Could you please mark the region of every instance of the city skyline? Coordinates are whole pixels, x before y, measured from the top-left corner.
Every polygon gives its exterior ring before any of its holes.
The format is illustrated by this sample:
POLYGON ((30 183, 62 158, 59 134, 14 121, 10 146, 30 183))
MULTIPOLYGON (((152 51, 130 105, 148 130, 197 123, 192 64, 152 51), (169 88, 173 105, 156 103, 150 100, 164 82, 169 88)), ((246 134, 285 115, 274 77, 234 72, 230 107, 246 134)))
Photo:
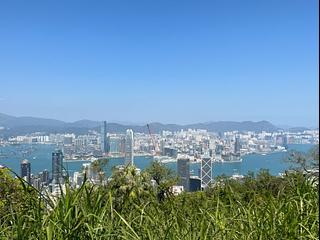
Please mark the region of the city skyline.
POLYGON ((276 125, 318 127, 319 116, 318 107, 319 97, 318 86, 318 1, 269 1, 261 2, 249 1, 232 3, 205 1, 201 3, 193 1, 180 2, 166 1, 155 3, 141 1, 121 3, 113 2, 99 2, 94 5, 76 1, 64 3, 63 9, 57 2, 3 2, 0 6, 0 106, 1 112, 11 115, 52 118, 70 122, 83 119, 122 121, 137 123, 159 122, 183 124, 213 121, 269 121, 276 125))

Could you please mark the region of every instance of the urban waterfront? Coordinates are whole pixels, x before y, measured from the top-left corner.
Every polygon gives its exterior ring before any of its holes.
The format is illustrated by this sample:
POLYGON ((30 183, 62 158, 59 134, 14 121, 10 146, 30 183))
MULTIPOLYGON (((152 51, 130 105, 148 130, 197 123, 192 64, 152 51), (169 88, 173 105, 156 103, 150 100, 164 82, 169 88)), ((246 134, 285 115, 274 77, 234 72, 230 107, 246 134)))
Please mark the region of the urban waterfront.
MULTIPOLYGON (((23 144, 17 145, 0 146, 0 164, 9 167, 18 174, 20 174, 20 164, 21 160, 26 159, 30 161, 32 174, 35 174, 46 169, 51 173, 52 158, 51 154, 57 147, 53 144, 23 144)), ((279 173, 291 168, 292 164, 286 161, 285 161, 288 154, 287 152, 275 152, 264 155, 260 154, 249 154, 242 157, 243 161, 241 162, 226 163, 216 162, 213 163, 213 178, 222 175, 230 176, 234 174, 239 174, 244 175, 251 171, 256 173, 262 169, 268 169, 272 175, 278 175, 279 173)), ((71 176, 75 171, 79 171, 81 168, 83 163, 87 163, 90 161, 65 161, 64 166, 70 175, 71 176)), ((149 166, 153 159, 153 157, 143 156, 134 156, 134 164, 142 170, 149 166)), ((304 152, 308 152, 314 145, 310 144, 288 144, 288 151, 293 150, 304 152)), ((112 158, 109 162, 106 168, 106 172, 107 176, 110 176, 112 168, 115 166, 124 164, 124 158, 112 158)), ((190 166, 191 175, 199 175, 200 163, 191 163, 190 166)), ((164 163, 171 169, 176 170, 176 162, 164 163)))

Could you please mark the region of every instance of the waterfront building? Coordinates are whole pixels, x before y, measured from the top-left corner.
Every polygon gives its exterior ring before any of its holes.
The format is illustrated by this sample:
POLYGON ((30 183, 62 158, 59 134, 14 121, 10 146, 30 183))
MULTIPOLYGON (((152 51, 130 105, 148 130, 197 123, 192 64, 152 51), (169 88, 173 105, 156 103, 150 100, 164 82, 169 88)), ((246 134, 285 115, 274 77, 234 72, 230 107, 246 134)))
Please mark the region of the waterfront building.
POLYGON ((202 157, 201 164, 201 186, 202 188, 206 188, 208 185, 212 183, 212 160, 208 153, 204 153, 206 154, 202 157))
POLYGON ((63 144, 66 145, 72 145, 74 140, 74 137, 72 136, 66 135, 68 136, 64 136, 64 139, 63 144))
POLYGON ((133 136, 133 131, 131 129, 127 129, 125 139, 125 165, 132 165, 134 164, 133 159, 134 155, 133 154, 133 145, 134 141, 133 136))
POLYGON ((52 153, 52 182, 55 184, 59 184, 63 182, 62 168, 63 166, 63 154, 61 150, 58 150, 52 153))
POLYGON ((286 148, 287 150, 288 148, 288 141, 289 143, 288 139, 289 139, 288 135, 284 135, 283 138, 282 142, 283 142, 282 146, 286 148))
POLYGON ((164 147, 164 152, 163 152, 165 156, 167 156, 175 158, 177 157, 177 149, 170 147, 164 147))
POLYGON ((116 153, 120 153, 121 138, 118 136, 108 136, 109 150, 110 154, 116 153))
POLYGON ((177 161, 177 169, 179 180, 179 185, 184 187, 184 191, 189 191, 190 170, 190 162, 189 158, 179 158, 177 161))
POLYGON ((125 154, 125 148, 126 150, 125 145, 125 136, 121 136, 120 139, 120 152, 121 154, 125 154))
POLYGON ((241 153, 240 152, 241 147, 240 138, 241 137, 237 136, 236 135, 235 140, 234 153, 237 154, 241 153))
POLYGON ((165 139, 161 139, 160 142, 160 152, 162 156, 166 154, 164 154, 164 149, 166 142, 166 140, 165 139))
POLYGON ((215 153, 215 154, 219 155, 223 152, 224 146, 222 144, 218 144, 217 146, 216 144, 215 153))
POLYGON ((20 165, 21 169, 21 178, 22 178, 28 182, 29 183, 31 183, 31 164, 27 159, 23 159, 25 160, 22 160, 20 165))
POLYGON ((101 150, 103 154, 109 153, 108 152, 107 136, 107 125, 106 121, 103 121, 103 123, 101 127, 101 150))

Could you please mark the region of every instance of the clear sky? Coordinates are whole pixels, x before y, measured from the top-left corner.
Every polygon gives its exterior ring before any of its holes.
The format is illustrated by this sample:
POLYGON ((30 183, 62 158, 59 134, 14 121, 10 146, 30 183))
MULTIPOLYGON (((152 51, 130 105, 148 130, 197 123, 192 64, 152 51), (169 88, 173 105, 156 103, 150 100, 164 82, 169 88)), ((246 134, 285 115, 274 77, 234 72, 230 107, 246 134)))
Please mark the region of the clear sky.
POLYGON ((67 0, 29 1, 1 0, 0 5, 0 112, 17 116, 33 116, 53 118, 69 121, 84 119, 135 122, 189 123, 226 120, 240 121, 245 120, 268 120, 275 124, 284 124, 294 126, 318 126, 319 77, 318 66, 318 0, 249 0, 171 1, 107 0, 95 1, 67 0))

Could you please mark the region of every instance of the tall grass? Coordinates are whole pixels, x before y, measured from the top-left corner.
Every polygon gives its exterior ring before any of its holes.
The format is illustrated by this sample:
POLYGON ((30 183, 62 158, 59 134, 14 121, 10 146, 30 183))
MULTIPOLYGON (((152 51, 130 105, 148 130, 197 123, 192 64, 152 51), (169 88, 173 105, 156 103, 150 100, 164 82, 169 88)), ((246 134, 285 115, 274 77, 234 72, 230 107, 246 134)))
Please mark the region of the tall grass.
MULTIPOLYGON (((79 189, 74 189, 68 186, 60 198, 55 201, 39 196, 28 186, 19 188, 23 195, 21 204, 7 202, 6 206, 0 207, 0 239, 7 239, 229 239, 319 239, 319 196, 318 187, 300 173, 294 173, 281 178, 273 177, 264 172, 255 177, 246 177, 242 183, 225 179, 222 184, 217 185, 203 192, 185 193, 175 197, 168 197, 163 201, 159 202, 155 190, 145 188, 143 193, 136 188, 137 197, 130 194, 119 202, 119 189, 108 186, 94 186, 85 182, 79 189)), ((131 187, 129 191, 135 191, 131 187)))

